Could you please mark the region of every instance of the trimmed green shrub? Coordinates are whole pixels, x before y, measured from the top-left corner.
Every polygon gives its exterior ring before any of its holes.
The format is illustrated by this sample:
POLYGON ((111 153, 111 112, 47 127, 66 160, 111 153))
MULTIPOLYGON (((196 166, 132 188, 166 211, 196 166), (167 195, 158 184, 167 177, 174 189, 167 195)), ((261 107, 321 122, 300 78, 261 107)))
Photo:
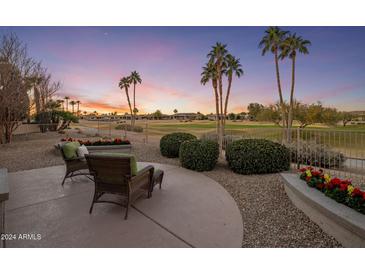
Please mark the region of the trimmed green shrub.
POLYGON ((137 132, 143 132, 143 127, 139 126, 137 126, 135 125, 134 127, 129 124, 120 124, 115 127, 116 130, 123 130, 137 132))
POLYGON ((182 143, 180 147, 179 156, 180 162, 182 166, 188 169, 199 171, 207 171, 212 170, 215 166, 217 162, 219 155, 219 147, 218 143, 214 141, 204 140, 189 140, 191 141, 186 141, 182 143))
POLYGON ((198 139, 194 135, 187 133, 185 133, 177 132, 177 133, 168 134, 163 136, 160 141, 160 151, 163 156, 170 158, 175 158, 179 156, 179 152, 180 146, 184 141, 194 140, 198 139))
POLYGON ((319 144, 313 141, 301 141, 300 143, 284 144, 289 148, 291 152, 291 156, 292 162, 319 167, 337 169, 343 167, 344 163, 346 159, 343 153, 332 150, 328 145, 323 144, 319 144))
POLYGON ((226 159, 230 167, 235 173, 246 174, 259 174, 272 173, 284 171, 290 169, 290 151, 284 146, 278 143, 263 139, 241 139, 233 142, 227 146, 226 153, 226 159))

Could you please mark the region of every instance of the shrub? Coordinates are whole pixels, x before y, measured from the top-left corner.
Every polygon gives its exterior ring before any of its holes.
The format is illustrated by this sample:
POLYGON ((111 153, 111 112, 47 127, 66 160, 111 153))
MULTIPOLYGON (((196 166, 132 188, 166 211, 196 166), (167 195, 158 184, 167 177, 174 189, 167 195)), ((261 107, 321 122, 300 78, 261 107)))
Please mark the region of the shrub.
POLYGON ((137 126, 135 125, 134 127, 129 124, 120 124, 115 127, 116 130, 123 130, 137 132, 143 132, 143 127, 139 126, 137 126))
POLYGON ((218 143, 214 141, 204 140, 189 140, 191 141, 186 141, 181 144, 179 154, 179 158, 182 166, 188 169, 199 171, 207 171, 212 170, 215 166, 217 162, 219 155, 219 147, 218 143))
POLYGON ((308 141, 301 141, 298 145, 297 143, 289 144, 285 145, 290 149, 292 162, 315 166, 325 168, 341 168, 346 160, 344 156, 341 152, 337 152, 333 150, 326 145, 308 141))
POLYGON ((231 142, 227 147, 226 152, 226 159, 230 167, 234 172, 242 174, 259 174, 281 172, 289 169, 290 165, 290 152, 286 147, 278 143, 263 139, 243 139, 231 142))
POLYGON ((187 133, 185 133, 177 132, 177 133, 168 134, 163 136, 160 141, 160 150, 162 155, 166 157, 173 158, 179 157, 179 153, 180 145, 185 141, 198 139, 194 135, 187 133))

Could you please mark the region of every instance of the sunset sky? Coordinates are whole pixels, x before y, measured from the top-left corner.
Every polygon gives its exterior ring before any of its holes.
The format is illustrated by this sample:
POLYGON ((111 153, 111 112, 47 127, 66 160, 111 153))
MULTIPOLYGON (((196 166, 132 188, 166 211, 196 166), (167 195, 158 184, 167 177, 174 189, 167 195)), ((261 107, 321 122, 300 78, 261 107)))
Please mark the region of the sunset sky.
MULTIPOLYGON (((244 111, 250 102, 259 102, 263 104, 273 103, 278 99, 275 75, 275 69, 272 54, 262 57, 258 45, 266 27, 0 27, 0 34, 14 32, 28 47, 29 55, 42 62, 55 79, 62 82, 62 88, 58 93, 60 97, 69 96, 73 99, 81 101, 80 110, 104 112, 116 111, 120 113, 127 111, 127 103, 125 95, 118 87, 119 79, 134 70, 139 72, 143 80, 141 85, 137 86, 137 107, 141 113, 148 113, 159 109, 164 113, 170 114, 176 108, 180 112, 198 112, 209 113, 214 111, 213 95, 211 85, 203 86, 200 83, 201 68, 207 61, 206 55, 212 45, 218 41, 228 45, 228 50, 240 60, 245 74, 239 79, 234 79, 229 110, 235 112, 244 111)), ((299 56, 297 62, 296 98, 308 104, 320 100, 326 105, 333 106, 343 110, 365 110, 365 27, 283 27, 311 41, 310 54, 306 56, 299 56)), ((289 59, 281 63, 281 73, 285 95, 288 99, 291 72, 289 59)))

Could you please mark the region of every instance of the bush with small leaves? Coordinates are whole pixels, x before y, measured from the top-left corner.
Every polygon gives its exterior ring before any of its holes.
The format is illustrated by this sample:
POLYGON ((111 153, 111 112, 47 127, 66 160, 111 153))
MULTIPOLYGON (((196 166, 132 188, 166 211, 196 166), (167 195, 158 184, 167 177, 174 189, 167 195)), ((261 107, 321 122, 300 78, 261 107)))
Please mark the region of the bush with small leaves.
POLYGON ((160 151, 163 156, 170 158, 176 158, 179 156, 179 152, 180 146, 184 141, 193 140, 197 140, 196 136, 193 135, 188 133, 176 132, 177 133, 173 133, 165 135, 161 138, 160 143, 160 151))
POLYGON ((212 170, 215 166, 217 162, 219 155, 219 147, 218 143, 214 141, 204 140, 192 140, 190 141, 186 141, 182 143, 180 147, 179 158, 182 166, 188 169, 199 171, 208 171, 212 170))
POLYGON ((235 141, 228 145, 226 152, 226 159, 231 169, 236 173, 249 175, 250 174, 257 174, 274 173, 284 171, 290 169, 290 152, 288 148, 278 143, 263 139, 244 139, 235 141))

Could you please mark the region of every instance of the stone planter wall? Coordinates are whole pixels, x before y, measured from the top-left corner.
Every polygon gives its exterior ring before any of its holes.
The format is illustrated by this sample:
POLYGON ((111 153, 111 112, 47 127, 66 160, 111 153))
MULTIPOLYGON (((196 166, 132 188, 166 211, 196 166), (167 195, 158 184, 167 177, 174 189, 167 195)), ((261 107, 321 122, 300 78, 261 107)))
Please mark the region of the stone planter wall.
POLYGON ((321 192, 316 189, 308 187, 304 181, 300 180, 298 174, 288 173, 282 173, 286 193, 296 207, 303 211, 308 217, 318 225, 327 233, 332 236, 345 247, 365 247, 365 215, 358 212, 353 209, 341 204, 326 196, 321 192))

